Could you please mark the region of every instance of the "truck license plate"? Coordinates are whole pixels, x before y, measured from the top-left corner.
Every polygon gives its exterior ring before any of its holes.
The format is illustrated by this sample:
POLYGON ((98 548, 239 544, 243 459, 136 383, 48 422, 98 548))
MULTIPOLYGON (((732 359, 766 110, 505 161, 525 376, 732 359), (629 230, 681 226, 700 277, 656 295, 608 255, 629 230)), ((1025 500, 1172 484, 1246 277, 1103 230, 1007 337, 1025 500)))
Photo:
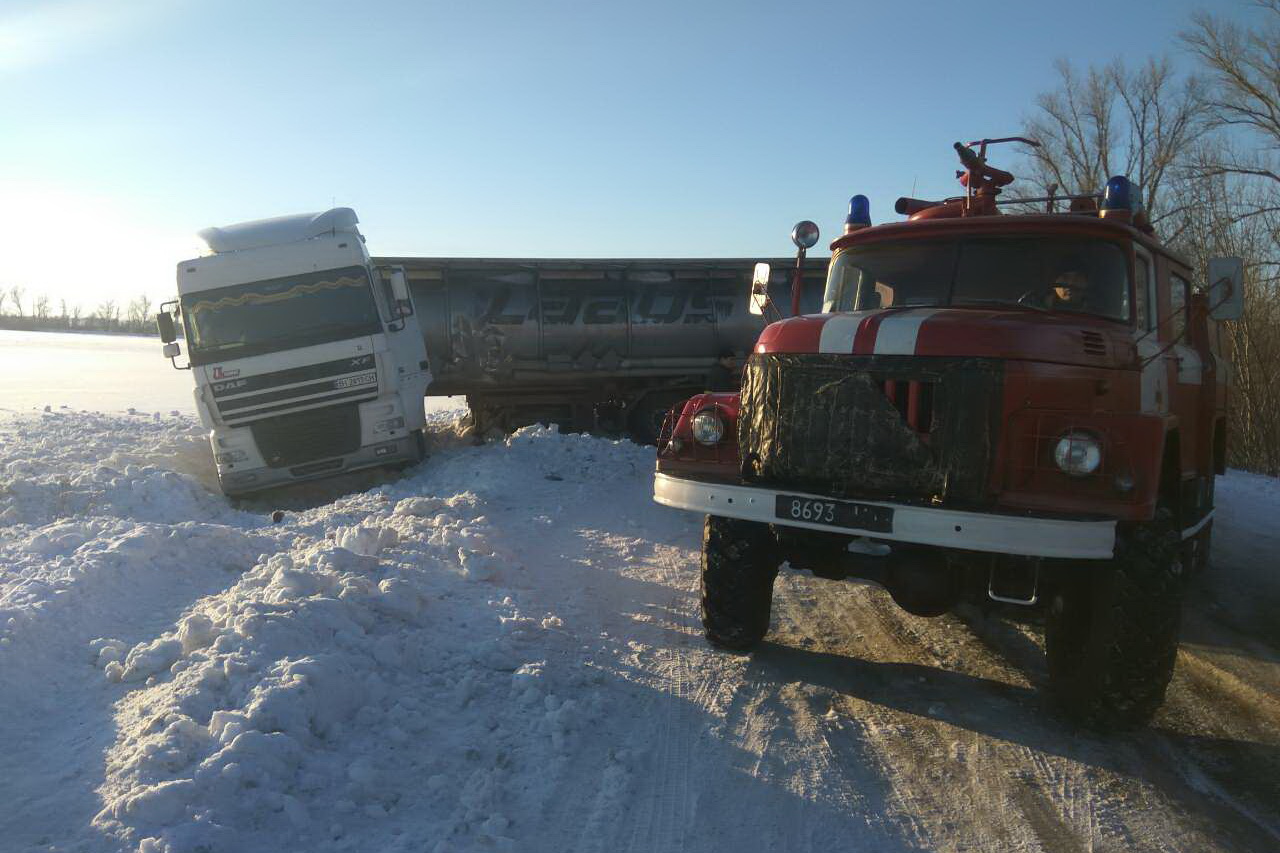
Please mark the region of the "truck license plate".
POLYGON ((855 529, 889 533, 893 528, 893 508, 842 501, 809 498, 794 495, 778 494, 775 503, 775 516, 782 520, 801 521, 855 529))

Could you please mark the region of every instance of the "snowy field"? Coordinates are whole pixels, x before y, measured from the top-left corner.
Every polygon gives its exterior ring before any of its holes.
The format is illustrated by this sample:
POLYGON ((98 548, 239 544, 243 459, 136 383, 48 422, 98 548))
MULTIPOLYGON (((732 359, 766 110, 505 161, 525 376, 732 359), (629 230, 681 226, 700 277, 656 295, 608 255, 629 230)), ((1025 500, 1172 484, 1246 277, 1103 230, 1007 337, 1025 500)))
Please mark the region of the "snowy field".
POLYGON ((457 412, 432 415, 432 458, 402 475, 370 474, 233 506, 213 489, 210 454, 199 424, 154 405, 138 415, 75 412, 0 413, 0 851, 543 851, 1260 850, 1280 850, 1280 664, 1278 482, 1235 472, 1220 481, 1215 566, 1189 597, 1184 642, 1169 700, 1150 730, 1105 739, 1070 728, 1044 699, 1039 628, 970 611, 932 621, 905 615, 878 589, 784 572, 778 580, 773 632, 754 656, 715 653, 701 640, 696 613, 699 518, 651 503, 652 448, 535 428, 477 448, 457 438, 457 412))
POLYGON ((159 338, 145 336, 0 330, 0 376, 5 377, 0 392, 0 411, 27 411, 47 406, 58 412, 89 407, 108 412, 133 410, 194 415, 193 383, 189 372, 174 370, 162 356, 159 338))

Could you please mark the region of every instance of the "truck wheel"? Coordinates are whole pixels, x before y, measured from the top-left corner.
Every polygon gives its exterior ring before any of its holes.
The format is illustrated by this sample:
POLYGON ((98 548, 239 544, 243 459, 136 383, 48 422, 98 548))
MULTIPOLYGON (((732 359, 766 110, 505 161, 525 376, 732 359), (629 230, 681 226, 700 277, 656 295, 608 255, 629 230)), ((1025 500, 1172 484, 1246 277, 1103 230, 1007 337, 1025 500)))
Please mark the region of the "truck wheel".
POLYGON ((1108 564, 1079 569, 1082 575, 1058 590, 1050 604, 1045 633, 1050 689, 1070 714, 1087 725, 1104 730, 1133 728, 1147 723, 1164 700, 1177 654, 1182 594, 1180 540, 1169 510, 1159 509, 1153 521, 1141 523, 1117 537, 1116 557, 1108 564))
POLYGON ((778 572, 778 562, 772 533, 765 524, 708 515, 705 519, 701 579, 701 614, 706 638, 714 645, 731 650, 746 650, 757 644, 768 631, 773 584, 778 572))
POLYGON ((632 411, 628 419, 632 438, 636 443, 650 445, 656 444, 667 416, 671 409, 697 392, 677 391, 652 393, 642 399, 632 411))

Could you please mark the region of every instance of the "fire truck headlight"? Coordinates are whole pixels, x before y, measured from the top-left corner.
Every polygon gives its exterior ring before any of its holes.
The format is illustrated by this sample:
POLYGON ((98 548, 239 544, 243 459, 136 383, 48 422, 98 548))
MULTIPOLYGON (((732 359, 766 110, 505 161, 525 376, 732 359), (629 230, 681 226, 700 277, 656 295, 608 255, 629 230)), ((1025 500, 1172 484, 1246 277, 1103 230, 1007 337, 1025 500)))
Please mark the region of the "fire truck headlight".
POLYGON ((1097 471, 1101 463, 1102 452, 1101 443, 1097 437, 1087 432, 1074 431, 1061 436, 1054 449, 1054 461, 1063 472, 1073 476, 1087 476, 1097 471))
POLYGON ((691 430, 694 438, 701 444, 710 446, 718 443, 724 435, 724 423, 714 410, 706 409, 696 413, 691 422, 691 430))

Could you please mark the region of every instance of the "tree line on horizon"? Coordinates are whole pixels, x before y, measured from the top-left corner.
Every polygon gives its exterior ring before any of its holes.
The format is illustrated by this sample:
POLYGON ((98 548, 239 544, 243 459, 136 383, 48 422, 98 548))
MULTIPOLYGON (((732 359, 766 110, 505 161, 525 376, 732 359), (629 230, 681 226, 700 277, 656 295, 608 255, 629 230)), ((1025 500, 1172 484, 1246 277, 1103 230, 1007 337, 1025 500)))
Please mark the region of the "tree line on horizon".
POLYGON ((1249 28, 1209 12, 1196 13, 1178 37, 1177 47, 1192 60, 1190 70, 1178 71, 1168 56, 1153 56, 1135 67, 1118 58, 1108 64, 1080 69, 1066 60, 1057 61, 1058 85, 1040 94, 1023 123, 1023 135, 1039 142, 1041 147, 1023 146, 1024 167, 1019 195, 1097 194, 1112 175, 1126 175, 1142 188, 1142 200, 1159 238, 1198 268, 1197 282, 1206 284, 1209 257, 1240 256, 1245 262, 1245 313, 1240 320, 1222 324, 1224 344, 1233 366, 1227 429, 1229 466, 1280 476, 1280 0, 1256 0, 1250 4, 1260 14, 1260 24, 1249 28))
POLYGON ((112 299, 104 300, 87 311, 79 304, 60 299, 56 307, 48 296, 43 294, 28 295, 26 289, 17 284, 6 288, 0 288, 0 329, 39 331, 91 331, 111 333, 157 334, 152 311, 154 301, 144 293, 124 304, 112 299))

